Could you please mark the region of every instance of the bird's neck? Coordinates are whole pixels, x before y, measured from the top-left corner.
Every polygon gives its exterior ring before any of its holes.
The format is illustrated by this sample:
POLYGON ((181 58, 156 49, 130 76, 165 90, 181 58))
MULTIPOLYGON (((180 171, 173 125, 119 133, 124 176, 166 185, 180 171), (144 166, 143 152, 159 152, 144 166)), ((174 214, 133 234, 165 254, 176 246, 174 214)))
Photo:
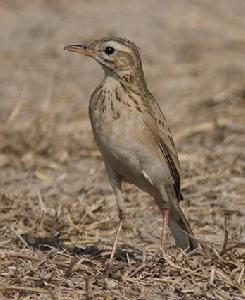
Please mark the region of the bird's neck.
POLYGON ((145 82, 143 70, 141 68, 137 69, 122 69, 114 71, 110 70, 106 68, 107 69, 104 69, 105 74, 104 83, 110 83, 114 81, 117 81, 122 84, 126 86, 129 88, 142 91, 147 90, 146 82, 145 82))

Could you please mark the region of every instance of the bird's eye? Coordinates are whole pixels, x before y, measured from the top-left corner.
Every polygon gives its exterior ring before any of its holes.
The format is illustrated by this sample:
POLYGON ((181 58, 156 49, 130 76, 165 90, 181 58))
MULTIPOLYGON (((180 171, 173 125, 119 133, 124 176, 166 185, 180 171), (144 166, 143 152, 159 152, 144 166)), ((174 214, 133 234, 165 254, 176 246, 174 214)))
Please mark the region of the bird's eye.
POLYGON ((106 47, 104 51, 107 55, 111 55, 115 50, 113 47, 107 46, 109 47, 106 47))

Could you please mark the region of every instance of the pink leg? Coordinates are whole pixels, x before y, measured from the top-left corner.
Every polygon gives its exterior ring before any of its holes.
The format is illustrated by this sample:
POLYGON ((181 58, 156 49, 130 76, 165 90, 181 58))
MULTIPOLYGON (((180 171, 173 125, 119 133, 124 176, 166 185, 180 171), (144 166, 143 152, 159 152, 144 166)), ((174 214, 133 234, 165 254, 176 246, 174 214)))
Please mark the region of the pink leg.
POLYGON ((109 262, 108 265, 109 269, 112 265, 112 264, 115 253, 117 245, 118 237, 122 227, 123 222, 123 218, 121 218, 120 217, 119 222, 117 226, 116 233, 112 249, 109 262))
POLYGON ((118 210, 118 217, 119 219, 113 244, 109 262, 107 266, 110 270, 111 265, 112 267, 113 260, 116 250, 118 238, 120 232, 122 227, 123 221, 125 218, 124 204, 122 192, 121 187, 121 177, 111 168, 110 164, 105 163, 107 173, 114 192, 115 193, 118 210))
POLYGON ((169 209, 164 209, 163 212, 163 226, 161 240, 161 249, 164 249, 164 247, 167 235, 168 222, 169 214, 169 209))

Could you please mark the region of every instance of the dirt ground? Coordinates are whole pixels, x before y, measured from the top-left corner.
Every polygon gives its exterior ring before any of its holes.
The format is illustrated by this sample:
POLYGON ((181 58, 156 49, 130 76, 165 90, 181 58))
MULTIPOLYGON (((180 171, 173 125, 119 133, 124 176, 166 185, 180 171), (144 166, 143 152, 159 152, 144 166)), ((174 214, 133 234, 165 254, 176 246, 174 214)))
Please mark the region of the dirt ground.
POLYGON ((102 299, 106 300, 119 299, 186 300, 193 299, 244 299, 245 223, 244 194, 245 190, 245 58, 245 0, 195 1, 180 0, 132 1, 25 0, 0 0, 0 7, 0 188, 0 299, 102 299), (130 185, 125 185, 127 216, 119 241, 119 245, 112 271, 108 274, 106 267, 116 227, 117 215, 116 203, 105 173, 101 158, 93 140, 87 110, 90 95, 103 76, 101 68, 94 62, 84 57, 63 51, 63 45, 88 41, 109 35, 126 37, 139 45, 148 86, 158 100, 170 123, 178 150, 182 171, 182 187, 184 199, 181 204, 202 247, 199 251, 188 256, 178 250, 170 236, 164 252, 160 252, 161 215, 153 201, 149 196, 130 185))

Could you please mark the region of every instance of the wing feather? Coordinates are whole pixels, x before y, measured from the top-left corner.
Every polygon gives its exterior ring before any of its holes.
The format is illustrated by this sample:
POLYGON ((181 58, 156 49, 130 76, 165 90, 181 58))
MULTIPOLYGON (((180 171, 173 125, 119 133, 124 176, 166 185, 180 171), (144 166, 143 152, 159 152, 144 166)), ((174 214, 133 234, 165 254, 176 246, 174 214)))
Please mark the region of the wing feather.
POLYGON ((174 189, 178 200, 182 200, 183 198, 181 194, 180 185, 180 167, 177 153, 170 129, 167 123, 166 119, 153 95, 149 92, 145 97, 146 104, 146 112, 151 120, 151 124, 153 121, 159 132, 154 132, 159 146, 168 166, 174 181, 174 189))

